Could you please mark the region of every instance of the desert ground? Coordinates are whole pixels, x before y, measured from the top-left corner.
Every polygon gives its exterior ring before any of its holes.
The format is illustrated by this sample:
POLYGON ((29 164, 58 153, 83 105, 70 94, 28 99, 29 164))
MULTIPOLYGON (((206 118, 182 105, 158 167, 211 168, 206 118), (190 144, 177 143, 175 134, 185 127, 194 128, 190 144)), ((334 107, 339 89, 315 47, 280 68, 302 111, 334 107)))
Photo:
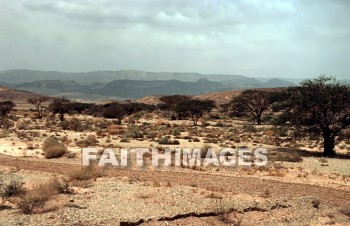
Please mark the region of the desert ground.
MULTIPOLYGON (((0 225, 206 225, 350 225, 350 144, 347 140, 336 146, 337 158, 322 158, 322 142, 318 139, 311 140, 295 139, 288 136, 288 131, 266 124, 258 126, 244 120, 232 119, 215 112, 205 116, 197 126, 193 126, 190 120, 170 120, 164 112, 160 111, 136 113, 124 119, 122 125, 115 125, 114 120, 77 114, 66 115, 66 125, 62 125, 57 118, 48 115, 42 119, 35 119, 35 112, 29 110, 30 106, 19 104, 10 117, 14 124, 7 129, 1 129, 0 138, 0 177, 3 184, 17 183, 19 195, 8 198, 2 197, 0 204, 0 225), (218 151, 223 147, 265 147, 268 151, 268 165, 260 167, 227 167, 223 166, 191 167, 182 166, 154 167, 150 164, 141 168, 132 164, 127 168, 93 166, 85 168, 81 166, 81 147, 106 147, 113 148, 118 156, 121 147, 153 147, 164 148, 186 147, 213 148, 218 151), (43 152, 43 142, 50 137, 54 137, 66 147, 67 153, 59 158, 46 158, 43 152)), ((148 155, 144 157, 146 163, 152 157, 148 155)))

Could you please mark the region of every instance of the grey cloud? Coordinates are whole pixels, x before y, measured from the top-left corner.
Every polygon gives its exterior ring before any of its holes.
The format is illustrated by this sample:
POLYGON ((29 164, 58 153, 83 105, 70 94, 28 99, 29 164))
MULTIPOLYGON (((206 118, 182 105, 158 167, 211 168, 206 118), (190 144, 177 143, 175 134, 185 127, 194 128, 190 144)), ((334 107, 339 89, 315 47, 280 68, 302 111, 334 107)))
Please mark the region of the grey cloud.
POLYGON ((225 0, 117 0, 56 0, 1 0, 0 5, 0 20, 0 49, 0 69, 22 68, 73 71, 133 69, 156 71, 195 71, 205 73, 236 73, 257 76, 309 76, 328 72, 344 77, 349 76, 349 67, 345 60, 349 58, 350 43, 350 1, 342 0, 307 0, 303 1, 293 0, 272 0, 264 1, 242 0, 235 1, 225 0))

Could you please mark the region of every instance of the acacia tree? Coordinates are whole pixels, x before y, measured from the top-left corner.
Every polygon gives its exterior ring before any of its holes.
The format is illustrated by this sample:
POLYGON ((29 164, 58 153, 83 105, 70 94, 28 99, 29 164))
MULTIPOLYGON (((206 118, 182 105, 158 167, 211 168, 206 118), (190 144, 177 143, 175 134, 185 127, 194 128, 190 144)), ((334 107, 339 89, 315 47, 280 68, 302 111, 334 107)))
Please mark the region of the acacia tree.
POLYGON ((65 114, 70 112, 71 108, 71 106, 70 101, 64 98, 56 98, 52 100, 52 101, 49 105, 49 109, 53 114, 54 115, 59 114, 59 118, 62 122, 63 121, 65 120, 64 116, 65 114))
POLYGON ((49 98, 48 97, 40 96, 42 97, 32 98, 28 99, 27 102, 35 106, 35 109, 38 115, 38 118, 41 119, 42 119, 44 110, 45 108, 41 105, 45 102, 49 100, 49 98))
POLYGON ((210 112, 215 106, 214 101, 210 100, 203 100, 191 99, 186 101, 180 102, 177 106, 177 111, 184 113, 188 113, 190 116, 195 126, 197 125, 199 119, 203 116, 205 112, 210 112))
POLYGON ((298 86, 289 88, 285 96, 289 97, 285 101, 283 114, 281 116, 283 122, 288 122, 298 130, 300 130, 306 134, 317 134, 323 136, 324 146, 324 156, 335 156, 334 146, 346 136, 346 130, 350 125, 350 94, 349 87, 341 83, 336 81, 334 77, 328 77, 322 74, 318 79, 304 81, 298 86))
POLYGON ((259 126, 260 125, 261 125, 263 113, 268 110, 271 104, 271 102, 269 98, 270 92, 261 90, 246 90, 241 92, 241 94, 234 98, 233 98, 231 102, 233 111, 238 113, 241 115, 242 113, 246 113, 252 116, 259 126))
POLYGON ((4 102, 0 102, 0 116, 4 116, 7 117, 12 110, 16 105, 13 101, 2 101, 4 102))
POLYGON ((113 118, 118 119, 118 125, 121 125, 122 121, 122 120, 127 114, 127 112, 124 105, 114 102, 115 103, 110 103, 103 106, 103 114, 102 112, 103 117, 108 118, 113 118))
POLYGON ((181 120, 185 117, 186 111, 181 110, 181 107, 178 107, 179 104, 185 101, 187 101, 191 99, 191 97, 184 95, 173 95, 169 96, 164 96, 160 98, 160 102, 161 100, 163 104, 161 107, 165 110, 169 110, 172 111, 176 114, 178 119, 181 120))

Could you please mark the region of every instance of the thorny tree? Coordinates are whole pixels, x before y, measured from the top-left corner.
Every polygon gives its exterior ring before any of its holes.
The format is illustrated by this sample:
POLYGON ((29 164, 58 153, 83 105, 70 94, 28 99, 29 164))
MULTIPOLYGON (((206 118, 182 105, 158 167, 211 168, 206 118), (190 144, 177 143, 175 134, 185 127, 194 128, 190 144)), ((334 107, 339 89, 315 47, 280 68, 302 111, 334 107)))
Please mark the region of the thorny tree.
POLYGON ((318 134, 322 136, 324 141, 324 156, 334 156, 335 154, 334 148, 336 143, 350 135, 346 132, 350 125, 350 91, 348 86, 336 81, 335 78, 322 75, 318 78, 313 80, 307 80, 303 82, 298 86, 289 88, 286 95, 288 98, 283 106, 285 106, 284 112, 281 117, 283 122, 289 122, 291 126, 295 127, 307 134, 318 134))
POLYGON ((259 90, 245 90, 238 96, 234 98, 231 102, 232 106, 232 110, 235 112, 247 113, 251 115, 258 124, 259 125, 261 125, 263 113, 267 110, 268 110, 271 104, 269 97, 270 93, 270 92, 259 90))

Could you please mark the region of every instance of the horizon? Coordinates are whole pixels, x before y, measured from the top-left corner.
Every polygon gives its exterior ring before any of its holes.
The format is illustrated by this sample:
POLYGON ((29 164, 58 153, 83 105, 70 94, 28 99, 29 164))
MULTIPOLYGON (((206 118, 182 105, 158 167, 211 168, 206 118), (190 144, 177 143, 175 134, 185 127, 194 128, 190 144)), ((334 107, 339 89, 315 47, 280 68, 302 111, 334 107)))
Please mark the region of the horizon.
MULTIPOLYGON (((323 74, 309 76, 311 77, 307 77, 291 76, 293 75, 283 77, 281 76, 268 76, 260 77, 252 75, 247 75, 232 73, 222 73, 224 74, 216 73, 210 73, 188 72, 166 71, 149 71, 133 69, 110 70, 103 70, 81 71, 68 71, 48 70, 30 69, 26 69, 20 68, 22 69, 14 69, 0 70, 0 74, 1 72, 16 71, 33 71, 48 72, 69 73, 77 74, 81 74, 85 73, 86 74, 96 72, 112 72, 131 71, 140 72, 155 73, 162 74, 160 73, 185 74, 190 74, 211 75, 227 75, 238 76, 242 76, 259 80, 274 79, 280 79, 290 81, 304 80, 317 78, 318 77, 323 74)), ((331 76, 336 78, 338 80, 349 80, 350 78, 345 76, 343 77, 335 75, 330 75, 326 74, 327 76, 331 76)))
POLYGON ((74 2, 65 0, 55 1, 38 0, 16 1, 5 0, 0 2, 0 7, 4 12, 0 17, 0 28, 3 32, 0 36, 0 71, 24 68, 29 70, 79 72, 98 71, 136 70, 154 72, 167 72, 211 74, 232 74, 258 78, 294 78, 301 79, 315 77, 321 74, 333 75, 341 79, 349 79, 349 67, 346 59, 350 59, 350 21, 348 13, 350 6, 349 1, 307 1, 303 2, 291 1, 266 1, 262 2, 250 1, 182 1, 167 3, 166 1, 154 0, 145 2, 131 1, 97 1, 74 2))

